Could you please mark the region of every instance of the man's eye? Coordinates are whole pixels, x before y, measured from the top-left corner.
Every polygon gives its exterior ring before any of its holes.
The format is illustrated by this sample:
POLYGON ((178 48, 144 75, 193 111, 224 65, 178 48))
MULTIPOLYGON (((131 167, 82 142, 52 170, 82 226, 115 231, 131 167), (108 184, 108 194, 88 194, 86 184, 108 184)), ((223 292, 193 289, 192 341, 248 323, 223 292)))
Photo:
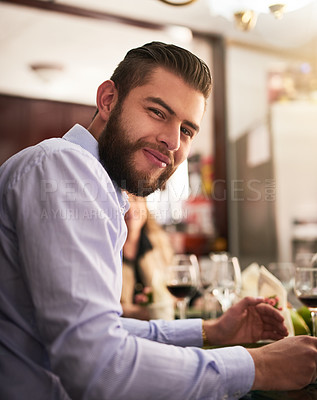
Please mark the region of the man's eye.
POLYGON ((193 133, 191 131, 184 127, 181 127, 181 132, 185 134, 186 136, 193 137, 193 133))
POLYGON ((150 108, 150 111, 154 113, 156 115, 162 118, 164 118, 164 114, 159 110, 154 108, 150 108))

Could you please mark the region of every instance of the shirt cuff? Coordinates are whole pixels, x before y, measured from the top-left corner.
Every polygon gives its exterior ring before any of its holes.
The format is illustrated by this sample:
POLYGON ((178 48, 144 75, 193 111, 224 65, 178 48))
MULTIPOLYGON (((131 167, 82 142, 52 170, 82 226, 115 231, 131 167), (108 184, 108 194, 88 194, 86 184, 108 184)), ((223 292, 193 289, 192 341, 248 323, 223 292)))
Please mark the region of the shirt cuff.
POLYGON ((169 341, 173 344, 179 346, 185 347, 189 346, 196 347, 202 347, 203 343, 202 332, 202 319, 185 319, 183 320, 179 320, 169 321, 170 323, 168 337, 169 335, 169 341))
POLYGON ((221 375, 224 375, 224 392, 223 399, 238 399, 251 390, 255 376, 255 368, 253 359, 248 351, 244 348, 240 346, 236 346, 232 347, 228 347, 204 351, 212 352, 213 357, 222 371, 221 375))

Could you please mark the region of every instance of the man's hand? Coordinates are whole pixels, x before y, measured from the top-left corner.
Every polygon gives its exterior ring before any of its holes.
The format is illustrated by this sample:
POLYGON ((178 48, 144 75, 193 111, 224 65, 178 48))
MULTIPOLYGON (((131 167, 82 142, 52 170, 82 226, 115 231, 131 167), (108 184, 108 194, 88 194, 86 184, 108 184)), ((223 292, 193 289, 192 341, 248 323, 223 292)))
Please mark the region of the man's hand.
POLYGON ((217 320, 205 321, 204 326, 208 340, 211 345, 226 345, 257 342, 259 340, 269 340, 267 339, 278 340, 284 338, 288 333, 287 329, 283 323, 284 319, 278 310, 267 304, 265 304, 263 299, 246 297, 233 306, 217 320))
POLYGON ((300 389, 316 380, 317 344, 317 338, 308 336, 297 336, 287 338, 277 342, 255 349, 247 349, 253 358, 255 366, 255 378, 252 389, 255 390, 296 390, 300 389))

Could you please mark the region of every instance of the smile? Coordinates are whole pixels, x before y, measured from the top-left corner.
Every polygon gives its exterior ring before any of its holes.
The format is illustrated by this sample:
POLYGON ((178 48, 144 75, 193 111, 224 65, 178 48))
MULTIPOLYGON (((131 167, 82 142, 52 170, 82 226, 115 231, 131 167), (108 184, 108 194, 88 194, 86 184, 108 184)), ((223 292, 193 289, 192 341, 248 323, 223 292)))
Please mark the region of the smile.
POLYGON ((169 158, 158 151, 149 148, 145 148, 144 147, 143 152, 146 158, 154 164, 161 168, 166 168, 168 164, 169 165, 171 161, 169 158))

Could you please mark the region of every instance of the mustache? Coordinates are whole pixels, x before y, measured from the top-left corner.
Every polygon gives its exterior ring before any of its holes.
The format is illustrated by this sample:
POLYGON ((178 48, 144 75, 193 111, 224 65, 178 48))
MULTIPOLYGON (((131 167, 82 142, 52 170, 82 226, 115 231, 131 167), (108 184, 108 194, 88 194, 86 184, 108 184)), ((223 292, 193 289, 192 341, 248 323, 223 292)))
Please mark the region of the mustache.
POLYGON ((170 161, 170 162, 169 166, 174 167, 174 154, 167 150, 165 146, 145 141, 141 139, 139 139, 136 143, 132 145, 132 151, 135 151, 143 148, 146 147, 156 151, 167 157, 170 161))

